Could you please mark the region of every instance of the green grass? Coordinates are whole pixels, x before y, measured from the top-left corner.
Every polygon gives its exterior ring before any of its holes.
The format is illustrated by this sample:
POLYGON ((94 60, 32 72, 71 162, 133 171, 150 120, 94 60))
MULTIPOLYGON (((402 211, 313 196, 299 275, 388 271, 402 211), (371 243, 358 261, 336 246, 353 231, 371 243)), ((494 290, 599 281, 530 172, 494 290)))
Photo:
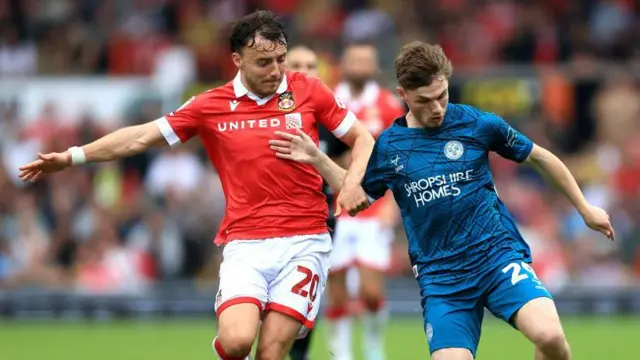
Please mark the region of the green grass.
MULTIPOLYGON (((192 321, 177 320, 169 321, 79 323, 61 322, 14 322, 0 321, 0 360, 132 360, 215 359, 209 347, 216 327, 212 320, 192 321)), ((577 360, 623 359, 635 359, 640 357, 640 318, 569 318, 564 320, 565 329, 577 360)), ((487 319, 484 325, 482 338, 478 355, 478 360, 509 360, 532 359, 533 348, 520 334, 505 324, 487 319)), ((397 320, 390 322, 386 336, 388 360, 419 359, 428 359, 428 351, 421 320, 397 320)), ((312 360, 330 359, 321 329, 313 344, 312 360)), ((359 336, 354 345, 360 360, 359 336)))

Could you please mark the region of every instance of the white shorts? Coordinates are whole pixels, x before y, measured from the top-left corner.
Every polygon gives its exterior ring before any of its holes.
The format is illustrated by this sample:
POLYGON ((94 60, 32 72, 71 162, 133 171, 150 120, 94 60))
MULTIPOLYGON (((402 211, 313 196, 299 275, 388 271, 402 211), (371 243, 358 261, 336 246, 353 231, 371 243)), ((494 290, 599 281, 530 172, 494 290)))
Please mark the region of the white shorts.
POLYGON ((342 217, 337 220, 333 241, 333 250, 331 256, 331 272, 340 272, 352 267, 366 267, 385 271, 389 268, 391 259, 391 246, 393 239, 393 230, 384 228, 380 224, 376 219, 367 219, 342 217))
POLYGON ((291 316, 300 321, 306 330, 313 328, 325 287, 329 266, 329 260, 332 244, 329 234, 304 235, 256 240, 234 240, 224 246, 223 259, 220 269, 220 281, 215 306, 217 315, 230 306, 242 303, 254 303, 263 311, 272 310, 291 316))

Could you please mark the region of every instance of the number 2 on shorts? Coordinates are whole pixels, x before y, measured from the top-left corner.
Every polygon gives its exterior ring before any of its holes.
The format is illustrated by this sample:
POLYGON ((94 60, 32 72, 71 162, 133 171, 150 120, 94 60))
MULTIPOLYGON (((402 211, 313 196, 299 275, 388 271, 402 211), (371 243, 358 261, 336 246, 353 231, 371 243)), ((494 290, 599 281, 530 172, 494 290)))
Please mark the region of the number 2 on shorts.
POLYGON ((317 288, 320 280, 318 275, 313 273, 309 268, 302 266, 297 266, 297 271, 305 275, 305 276, 301 281, 297 283, 291 288, 291 292, 304 297, 308 296, 312 303, 315 301, 317 294, 317 288))
POLYGON ((526 279, 530 276, 525 273, 521 273, 521 269, 525 269, 536 281, 538 279, 533 269, 528 263, 522 262, 520 264, 513 262, 515 263, 511 263, 502 269, 502 272, 506 274, 512 269, 511 278, 511 282, 513 286, 522 280, 526 279))

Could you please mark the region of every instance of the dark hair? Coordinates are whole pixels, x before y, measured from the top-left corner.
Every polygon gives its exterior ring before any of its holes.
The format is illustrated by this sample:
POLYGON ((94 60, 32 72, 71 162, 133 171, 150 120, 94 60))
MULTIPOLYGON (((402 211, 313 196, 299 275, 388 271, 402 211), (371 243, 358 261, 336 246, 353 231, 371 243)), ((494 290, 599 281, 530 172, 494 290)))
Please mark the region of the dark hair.
POLYGON ((229 38, 230 48, 232 52, 241 53, 243 47, 248 46, 253 46, 256 37, 260 36, 269 41, 287 46, 288 39, 283 27, 278 16, 271 11, 261 10, 252 13, 242 18, 233 25, 229 38))
POLYGON ((413 90, 423 86, 429 86, 437 76, 444 76, 448 79, 452 75, 453 69, 451 62, 446 56, 442 48, 437 45, 432 45, 419 41, 415 41, 402 47, 399 54, 396 59, 394 64, 397 80, 400 86, 408 90, 413 90))

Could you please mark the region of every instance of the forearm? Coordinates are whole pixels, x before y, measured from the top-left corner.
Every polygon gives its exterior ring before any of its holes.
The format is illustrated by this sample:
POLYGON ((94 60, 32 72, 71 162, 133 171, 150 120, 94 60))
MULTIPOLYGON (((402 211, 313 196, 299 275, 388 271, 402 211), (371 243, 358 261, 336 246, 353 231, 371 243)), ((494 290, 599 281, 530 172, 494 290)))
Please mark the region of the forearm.
POLYGON ((82 146, 87 162, 105 162, 132 156, 142 152, 153 146, 159 146, 166 143, 156 125, 152 123, 126 127, 115 131, 89 144, 82 146))
POLYGON ((320 174, 334 191, 338 192, 342 189, 347 171, 339 166, 324 153, 320 153, 318 159, 313 164, 316 168, 320 174))
POLYGON ((349 184, 361 184, 365 173, 367 165, 373 149, 374 144, 374 140, 368 132, 362 135, 357 137, 353 145, 351 152, 351 163, 345 175, 344 183, 349 184))
POLYGON ((575 179, 569 170, 559 158, 547 150, 536 146, 535 155, 533 152, 528 161, 545 179, 561 191, 576 208, 580 212, 588 206, 588 203, 584 196, 575 179))

